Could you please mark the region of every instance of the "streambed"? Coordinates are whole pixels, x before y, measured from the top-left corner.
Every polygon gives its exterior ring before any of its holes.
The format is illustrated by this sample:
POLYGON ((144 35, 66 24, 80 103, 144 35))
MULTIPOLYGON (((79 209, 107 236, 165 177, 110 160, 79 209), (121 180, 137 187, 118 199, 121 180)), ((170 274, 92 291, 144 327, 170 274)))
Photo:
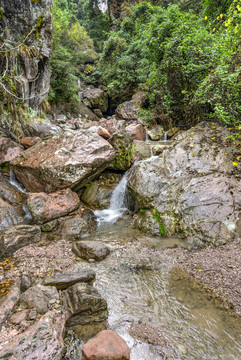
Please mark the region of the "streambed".
MULTIPOLYGON (((135 340, 135 331, 131 331, 132 337, 129 333, 132 325, 142 328, 143 325, 159 331, 164 334, 170 346, 164 352, 168 359, 183 359, 236 360, 241 358, 241 329, 240 318, 221 308, 204 292, 190 282, 179 270, 175 270, 177 264, 171 249, 166 248, 182 244, 179 239, 164 239, 146 236, 133 229, 125 221, 120 224, 106 224, 99 227, 96 234, 91 238, 108 244, 112 249, 111 255, 99 263, 90 264, 83 262, 83 267, 92 268, 96 271, 96 280, 94 285, 107 301, 109 310, 108 326, 124 337, 131 349, 131 360, 149 360, 164 359, 162 349, 151 340, 152 345, 135 340)), ((79 359, 80 349, 75 349, 75 355, 72 359, 79 359)))

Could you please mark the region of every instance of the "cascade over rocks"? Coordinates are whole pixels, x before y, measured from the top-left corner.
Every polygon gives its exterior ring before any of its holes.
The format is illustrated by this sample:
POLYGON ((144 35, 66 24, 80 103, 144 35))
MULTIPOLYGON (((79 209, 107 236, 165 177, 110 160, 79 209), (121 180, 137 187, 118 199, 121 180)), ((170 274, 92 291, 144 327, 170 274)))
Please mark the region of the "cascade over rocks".
POLYGON ((51 138, 35 145, 26 151, 12 162, 13 169, 17 177, 30 192, 40 192, 44 191, 48 193, 69 187, 73 188, 76 190, 82 187, 104 170, 115 157, 115 152, 111 145, 97 134, 94 129, 87 129, 85 130, 69 131, 51 138))
POLYGON ((158 228, 160 234, 169 236, 178 233, 189 241, 200 246, 206 244, 221 245, 234 238, 239 227, 241 207, 241 185, 239 180, 235 175, 236 167, 228 156, 235 158, 235 148, 226 140, 229 134, 228 130, 220 126, 202 123, 194 128, 180 134, 175 142, 157 158, 139 162, 132 172, 127 185, 129 201, 137 213, 134 218, 134 224, 141 229, 156 234, 158 228), (152 224, 154 219, 158 225, 152 224))

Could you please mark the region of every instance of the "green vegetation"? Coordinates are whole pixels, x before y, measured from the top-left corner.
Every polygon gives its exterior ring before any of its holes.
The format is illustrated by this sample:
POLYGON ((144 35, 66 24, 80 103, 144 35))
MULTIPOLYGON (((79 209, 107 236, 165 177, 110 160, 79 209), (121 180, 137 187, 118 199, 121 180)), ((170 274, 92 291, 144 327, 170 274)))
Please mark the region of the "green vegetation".
POLYGON ((153 209, 152 214, 153 212, 152 217, 158 222, 159 226, 159 233, 163 236, 167 235, 166 234, 165 224, 161 221, 161 216, 158 210, 157 209, 153 209))
POLYGON ((130 16, 124 18, 118 31, 112 31, 104 45, 102 56, 99 67, 104 81, 112 97, 120 96, 128 90, 129 96, 137 89, 145 90, 149 96, 149 107, 142 111, 143 118, 148 121, 161 119, 163 115, 168 116, 176 123, 189 123, 208 118, 212 118, 227 124, 235 125, 240 121, 241 107, 241 95, 240 71, 241 53, 240 41, 241 31, 240 25, 241 11, 240 1, 209 1, 205 0, 202 12, 197 15, 191 10, 183 12, 178 5, 170 5, 166 9, 159 6, 154 6, 148 2, 143 2, 131 8, 130 16), (208 15, 215 6, 215 10, 212 17, 208 15), (217 17, 215 11, 223 11, 217 17))
POLYGON ((154 5, 150 2, 141 2, 134 6, 132 2, 112 0, 108 2, 108 11, 103 15, 95 0, 54 0, 54 29, 53 56, 51 61, 52 73, 50 100, 54 102, 73 102, 77 97, 77 76, 96 85, 102 82, 107 86, 112 103, 116 104, 129 99, 136 90, 144 90, 148 95, 149 103, 140 113, 141 118, 150 123, 154 121, 161 123, 166 116, 175 124, 192 124, 204 119, 212 119, 234 127, 239 124, 241 112, 241 26, 241 0, 204 0, 200 2, 180 0, 167 1, 159 0, 154 5), (97 57, 96 52, 101 53, 100 60, 96 61, 97 57))

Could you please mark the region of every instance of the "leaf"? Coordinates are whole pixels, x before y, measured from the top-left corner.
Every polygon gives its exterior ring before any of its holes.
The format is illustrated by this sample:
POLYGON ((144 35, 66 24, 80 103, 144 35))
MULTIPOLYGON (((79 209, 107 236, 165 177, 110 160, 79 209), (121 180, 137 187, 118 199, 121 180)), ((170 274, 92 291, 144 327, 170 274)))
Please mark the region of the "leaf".
POLYGON ((233 162, 233 166, 235 166, 239 165, 239 162, 233 162))

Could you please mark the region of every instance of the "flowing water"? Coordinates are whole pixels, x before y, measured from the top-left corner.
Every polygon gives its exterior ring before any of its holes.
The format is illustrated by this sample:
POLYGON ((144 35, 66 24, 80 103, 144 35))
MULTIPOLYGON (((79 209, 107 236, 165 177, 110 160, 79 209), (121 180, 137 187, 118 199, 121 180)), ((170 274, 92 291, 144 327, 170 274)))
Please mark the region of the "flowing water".
MULTIPOLYGON (((144 324, 163 331, 171 345, 172 353, 168 359, 200 360, 236 360, 241 359, 241 328, 240 319, 219 306, 180 272, 179 270, 175 270, 175 258, 162 248, 184 245, 181 240, 156 237, 152 237, 141 233, 131 227, 130 220, 124 219, 117 223, 112 219, 119 217, 125 209, 125 186, 127 179, 125 175, 113 193, 110 208, 105 211, 95 213, 99 216, 99 226, 96 233, 90 240, 97 240, 109 245, 112 251, 110 255, 102 262, 91 264, 83 262, 83 267, 92 268, 96 271, 96 280, 94 285, 107 301, 109 310, 109 327, 119 333, 127 342, 131 349, 131 360, 156 360, 165 358, 160 347, 136 340, 127 332, 134 323, 137 327, 144 324)), ((80 345, 75 355, 71 359, 80 359, 80 345)))

